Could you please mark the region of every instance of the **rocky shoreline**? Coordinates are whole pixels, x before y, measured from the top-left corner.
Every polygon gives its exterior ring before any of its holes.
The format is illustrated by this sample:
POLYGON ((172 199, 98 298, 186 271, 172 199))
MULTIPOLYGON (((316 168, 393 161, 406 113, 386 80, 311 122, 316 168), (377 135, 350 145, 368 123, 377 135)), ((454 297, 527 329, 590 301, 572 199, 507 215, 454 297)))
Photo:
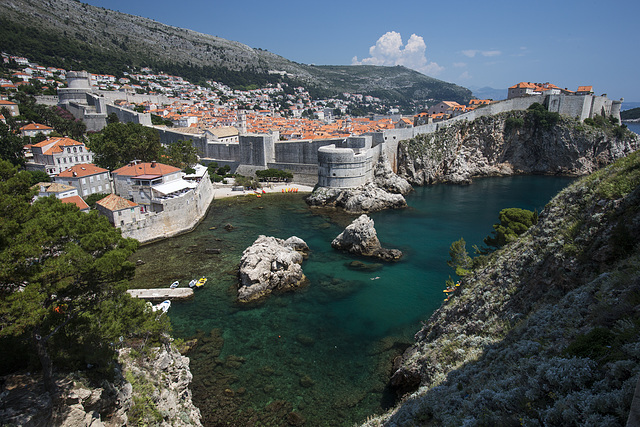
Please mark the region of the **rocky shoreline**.
POLYGON ((175 347, 164 346, 150 349, 143 354, 135 352, 130 348, 121 349, 118 356, 119 366, 116 372, 116 380, 110 382, 105 380, 97 387, 79 373, 72 373, 55 381, 62 392, 62 400, 56 404, 44 389, 38 375, 13 375, 2 378, 2 391, 0 395, 0 421, 3 425, 51 425, 66 427, 115 427, 125 425, 153 424, 160 426, 202 426, 200 410, 193 404, 190 386, 192 375, 189 369, 189 358, 181 355, 175 347))
POLYGON ((588 174, 640 148, 640 141, 637 134, 629 131, 618 131, 594 127, 565 116, 560 116, 557 125, 546 128, 531 122, 525 111, 515 111, 491 116, 480 117, 472 122, 457 122, 432 134, 421 135, 413 139, 400 142, 398 148, 398 174, 413 185, 426 185, 438 183, 469 183, 474 177, 491 176, 504 176, 518 174, 556 174, 580 176, 588 174))
POLYGON ((539 222, 517 240, 494 253, 462 280, 462 284, 432 316, 415 336, 416 343, 396 360, 391 385, 403 398, 397 407, 382 416, 370 419, 365 426, 401 426, 418 422, 436 425, 488 424, 553 425, 625 425, 640 373, 640 348, 638 340, 639 301, 631 296, 640 293, 640 270, 638 266, 640 230, 640 180, 636 171, 640 163, 640 155, 636 153, 573 184, 553 199, 540 215, 539 222))

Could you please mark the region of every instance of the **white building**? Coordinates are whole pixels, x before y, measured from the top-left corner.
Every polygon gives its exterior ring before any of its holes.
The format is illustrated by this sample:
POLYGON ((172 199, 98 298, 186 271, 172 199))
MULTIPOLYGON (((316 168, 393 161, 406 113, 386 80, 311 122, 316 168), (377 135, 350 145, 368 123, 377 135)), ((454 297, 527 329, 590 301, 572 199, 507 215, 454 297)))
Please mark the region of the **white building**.
POLYGON ((33 156, 33 162, 27 163, 26 167, 30 170, 42 170, 51 176, 57 175, 66 169, 78 164, 93 163, 93 154, 82 143, 66 137, 60 137, 58 138, 50 138, 39 143, 32 145, 31 149, 33 156))

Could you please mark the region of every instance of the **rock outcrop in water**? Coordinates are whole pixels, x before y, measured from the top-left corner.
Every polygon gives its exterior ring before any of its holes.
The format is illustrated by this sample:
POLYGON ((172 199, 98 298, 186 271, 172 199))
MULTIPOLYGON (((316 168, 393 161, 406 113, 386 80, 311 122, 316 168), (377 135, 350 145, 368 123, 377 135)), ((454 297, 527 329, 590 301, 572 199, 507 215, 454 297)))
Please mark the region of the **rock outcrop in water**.
POLYGON ((556 125, 545 127, 532 118, 532 113, 525 111, 513 111, 492 116, 481 117, 471 122, 461 121, 441 129, 435 133, 422 135, 410 140, 400 142, 398 148, 398 174, 414 185, 426 185, 440 182, 467 183, 474 177, 520 174, 553 174, 586 175, 640 148, 640 142, 636 134, 610 125, 595 127, 561 115, 556 125))
POLYGON ((293 236, 285 240, 273 237, 260 235, 253 244, 244 251, 241 259, 239 273, 240 281, 238 291, 238 301, 247 302, 259 299, 276 290, 287 290, 300 286, 306 281, 306 277, 303 273, 301 264, 309 249, 306 243, 300 238, 293 236))
POLYGON ((358 255, 375 257, 385 261, 398 261, 402 256, 402 252, 397 249, 384 249, 381 245, 374 227, 374 221, 364 214, 355 220, 339 235, 331 242, 331 246, 336 249, 346 251, 350 253, 358 255))
POLYGON ((640 373, 640 191, 640 153, 634 153, 610 166, 578 181, 560 193, 541 212, 538 223, 517 239, 485 258, 462 282, 415 336, 416 343, 396 362, 391 384, 404 398, 398 406, 383 416, 368 420, 366 426, 444 425, 625 425, 640 373))
POLYGON ((404 196, 413 190, 410 184, 404 178, 400 177, 393 172, 384 154, 379 159, 374 168, 374 181, 358 187, 345 189, 321 187, 316 188, 305 200, 311 207, 334 207, 343 209, 350 213, 366 213, 389 209, 405 208, 407 204, 404 196))

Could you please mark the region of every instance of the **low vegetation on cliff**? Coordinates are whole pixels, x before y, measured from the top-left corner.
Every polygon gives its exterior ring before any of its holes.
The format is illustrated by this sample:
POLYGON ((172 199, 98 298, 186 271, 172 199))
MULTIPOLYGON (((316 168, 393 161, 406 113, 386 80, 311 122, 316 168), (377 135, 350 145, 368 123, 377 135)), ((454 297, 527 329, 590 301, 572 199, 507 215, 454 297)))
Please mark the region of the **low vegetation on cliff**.
POLYGON ((537 223, 515 240, 489 255, 484 263, 463 276, 461 285, 415 336, 416 344, 406 351, 390 383, 405 397, 396 408, 382 417, 369 420, 368 426, 425 424, 444 425, 625 425, 640 372, 640 245, 640 154, 634 153, 574 183, 553 199, 540 214, 537 223))
POLYGON ((398 173, 412 184, 421 185, 443 182, 465 183, 475 177, 524 173, 583 175, 590 173, 640 148, 640 141, 637 135, 617 123, 615 119, 598 116, 581 122, 577 119, 548 112, 541 104, 533 104, 528 110, 507 112, 491 116, 483 116, 471 122, 463 121, 456 122, 430 134, 424 134, 400 143, 398 149, 398 173))

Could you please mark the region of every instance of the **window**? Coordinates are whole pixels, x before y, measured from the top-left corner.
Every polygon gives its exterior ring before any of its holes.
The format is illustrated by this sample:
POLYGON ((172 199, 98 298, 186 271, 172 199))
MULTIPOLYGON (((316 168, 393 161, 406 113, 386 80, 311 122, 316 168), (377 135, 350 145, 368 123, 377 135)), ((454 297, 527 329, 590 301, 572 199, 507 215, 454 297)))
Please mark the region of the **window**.
POLYGON ((98 187, 98 191, 101 192, 102 192, 102 185, 99 185, 98 187))
POLYGON ((94 182, 94 178, 95 177, 91 176, 89 177, 90 183, 93 183, 94 182))
POLYGON ((63 159, 64 163, 67 163, 67 159, 65 158, 63 159))
POLYGON ((82 184, 86 184, 86 178, 82 178, 81 181, 82 184))

